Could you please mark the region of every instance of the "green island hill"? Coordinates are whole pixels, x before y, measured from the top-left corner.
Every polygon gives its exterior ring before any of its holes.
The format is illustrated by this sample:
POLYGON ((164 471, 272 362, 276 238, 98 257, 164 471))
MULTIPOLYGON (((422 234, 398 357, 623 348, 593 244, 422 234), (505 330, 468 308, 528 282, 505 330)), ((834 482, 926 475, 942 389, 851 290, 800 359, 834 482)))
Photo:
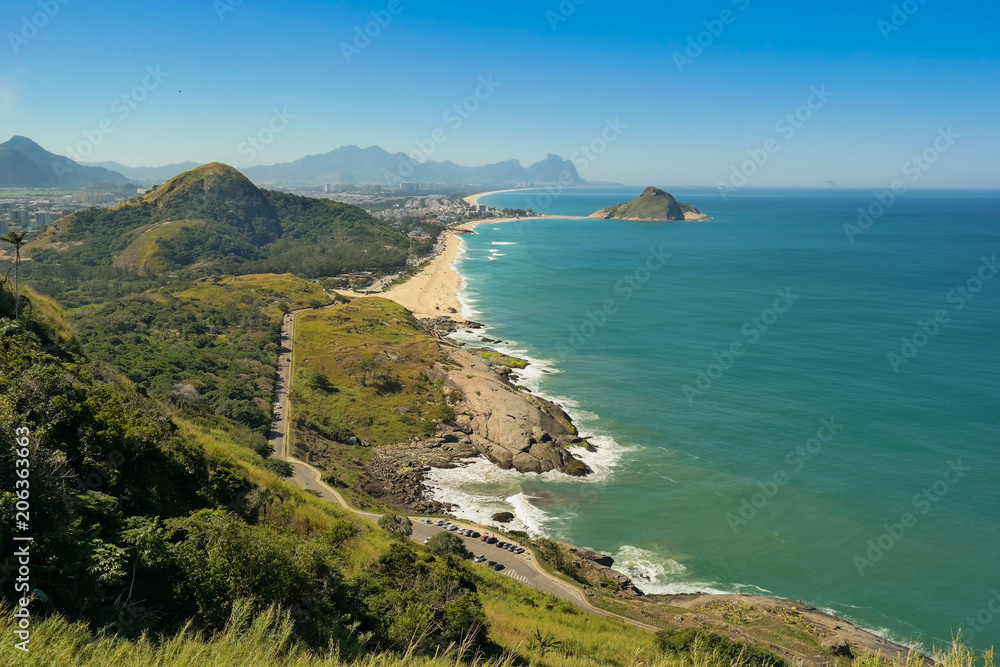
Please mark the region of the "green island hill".
POLYGON ((704 221, 712 219, 691 205, 680 203, 670 194, 658 188, 651 186, 646 188, 640 196, 628 202, 617 204, 600 210, 587 217, 591 218, 640 221, 704 221))

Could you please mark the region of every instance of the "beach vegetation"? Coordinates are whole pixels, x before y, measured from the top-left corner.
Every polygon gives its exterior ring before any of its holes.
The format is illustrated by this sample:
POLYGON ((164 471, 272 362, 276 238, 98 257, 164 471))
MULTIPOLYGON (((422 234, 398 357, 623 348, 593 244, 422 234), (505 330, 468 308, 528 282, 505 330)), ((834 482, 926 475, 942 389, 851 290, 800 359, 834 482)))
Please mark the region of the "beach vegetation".
POLYGON ((489 351, 480 353, 480 357, 492 363, 512 368, 522 369, 527 366, 527 361, 504 355, 498 352, 489 351))

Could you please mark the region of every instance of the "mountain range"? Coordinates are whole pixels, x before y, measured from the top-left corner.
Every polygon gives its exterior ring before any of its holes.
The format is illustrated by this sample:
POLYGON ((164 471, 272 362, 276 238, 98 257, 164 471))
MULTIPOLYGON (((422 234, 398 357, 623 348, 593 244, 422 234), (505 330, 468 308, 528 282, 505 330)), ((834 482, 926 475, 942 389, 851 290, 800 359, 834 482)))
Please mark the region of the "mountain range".
MULTIPOLYGON (((526 167, 514 159, 476 167, 462 166, 450 161, 438 162, 430 160, 419 162, 402 152, 390 153, 377 146, 362 148, 350 144, 322 154, 310 155, 291 162, 244 168, 243 173, 257 184, 342 184, 395 186, 401 183, 422 183, 501 186, 561 184, 566 187, 590 184, 579 176, 573 163, 554 154, 526 167)), ((59 188, 116 187, 126 183, 160 184, 179 174, 198 167, 198 163, 186 162, 154 167, 131 167, 115 162, 77 163, 69 158, 51 153, 27 137, 15 136, 0 146, 0 187, 59 188)))
MULTIPOLYGON (((365 148, 349 145, 322 154, 310 155, 291 162, 265 166, 254 166, 243 169, 243 173, 255 183, 270 184, 375 184, 391 187, 403 182, 424 183, 499 185, 523 183, 544 184, 582 185, 587 183, 578 174, 572 162, 550 153, 545 159, 526 167, 514 159, 476 167, 461 166, 450 161, 438 162, 429 160, 418 162, 403 152, 391 153, 377 146, 365 148)), ((160 183, 184 171, 197 167, 196 163, 188 162, 160 167, 128 167, 116 162, 87 163, 114 170, 137 182, 148 183, 160 183)))
POLYGON ((115 188, 128 182, 128 178, 118 172, 99 166, 82 165, 66 157, 54 154, 46 150, 30 139, 22 136, 15 136, 0 146, 0 187, 47 188, 96 188, 106 189, 115 188))

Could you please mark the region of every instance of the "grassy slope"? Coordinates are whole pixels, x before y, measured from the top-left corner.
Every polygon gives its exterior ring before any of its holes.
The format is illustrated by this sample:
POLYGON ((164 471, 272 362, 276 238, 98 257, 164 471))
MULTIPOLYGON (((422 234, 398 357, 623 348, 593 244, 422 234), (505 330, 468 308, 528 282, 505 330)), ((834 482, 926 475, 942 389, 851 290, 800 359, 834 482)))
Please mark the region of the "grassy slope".
POLYGON ((188 220, 159 222, 141 232, 135 240, 113 260, 113 265, 118 268, 124 268, 140 274, 157 273, 164 271, 169 268, 163 260, 158 255, 158 241, 175 237, 186 229, 202 225, 204 221, 188 220))
POLYGON ((321 306, 330 303, 330 299, 325 290, 316 284, 297 277, 292 274, 250 274, 241 276, 228 276, 217 279, 200 280, 190 288, 172 293, 177 297, 198 301, 221 308, 229 304, 237 304, 248 294, 267 300, 269 305, 264 312, 275 323, 285 311, 321 306))
POLYGON ((440 354, 437 343, 417 325, 408 311, 389 300, 373 297, 299 314, 296 321, 292 376, 292 450, 334 473, 339 481, 349 486, 357 479, 361 464, 371 454, 371 448, 342 444, 352 435, 375 446, 403 442, 416 435, 430 436, 436 431, 437 421, 449 418, 451 411, 441 384, 429 381, 425 373, 440 354), (361 380, 357 366, 372 359, 381 361, 380 373, 385 373, 386 378, 361 380), (326 391, 312 388, 309 378, 321 373, 335 389, 326 391))

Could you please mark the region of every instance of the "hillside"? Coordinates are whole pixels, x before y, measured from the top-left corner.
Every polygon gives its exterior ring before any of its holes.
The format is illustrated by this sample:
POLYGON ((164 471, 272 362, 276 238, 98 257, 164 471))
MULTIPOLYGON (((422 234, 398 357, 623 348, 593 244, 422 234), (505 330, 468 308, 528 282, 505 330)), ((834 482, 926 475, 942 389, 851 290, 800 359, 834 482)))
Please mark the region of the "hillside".
POLYGON ((650 186, 646 188, 640 196, 628 202, 614 205, 591 214, 589 218, 646 221, 677 221, 681 220, 702 221, 711 219, 690 204, 679 204, 672 195, 658 188, 650 186))
POLYGON ((99 186, 116 187, 128 182, 127 178, 121 174, 102 167, 84 166, 66 157, 50 153, 30 139, 20 136, 15 136, 0 146, 0 188, 15 187, 40 188, 77 188, 99 186))
POLYGON ((288 272, 311 277, 364 269, 388 270, 405 265, 412 244, 406 235, 353 206, 259 189, 237 170, 221 163, 210 163, 176 176, 154 191, 110 209, 91 208, 63 218, 26 246, 25 276, 42 290, 60 297, 83 281, 112 277, 126 283, 168 272, 185 277, 239 273, 288 272))
MULTIPOLYGON (((31 562, 31 658, 38 664, 300 664, 399 664, 404 653, 416 656, 406 664, 441 664, 428 656, 449 656, 449 664, 469 664, 455 659, 457 644, 480 657, 475 664, 527 664, 534 651, 523 642, 537 627, 573 645, 573 654, 551 656, 551 666, 620 664, 630 656, 658 656, 653 635, 614 619, 601 619, 485 568, 433 553, 282 480, 252 448, 236 443, 225 431, 172 411, 109 368, 49 347, 0 307, 0 523, 0 548, 13 554, 13 543, 16 436, 26 437, 31 467, 31 562), (139 639, 146 632, 157 641, 139 639)), ((251 310, 300 305, 311 290, 294 277, 264 276, 198 284, 175 295, 177 299, 217 303, 223 295, 251 310), (263 297, 260 307, 243 301, 253 294, 263 297)), ((17 602, 11 587, 4 587, 0 604, 11 610, 17 602)), ((3 613, 0 624, 11 637, 10 613, 3 613)), ((0 653, 3 666, 17 653, 8 647, 0 653)), ((108 330, 128 334, 109 322, 108 330)))

